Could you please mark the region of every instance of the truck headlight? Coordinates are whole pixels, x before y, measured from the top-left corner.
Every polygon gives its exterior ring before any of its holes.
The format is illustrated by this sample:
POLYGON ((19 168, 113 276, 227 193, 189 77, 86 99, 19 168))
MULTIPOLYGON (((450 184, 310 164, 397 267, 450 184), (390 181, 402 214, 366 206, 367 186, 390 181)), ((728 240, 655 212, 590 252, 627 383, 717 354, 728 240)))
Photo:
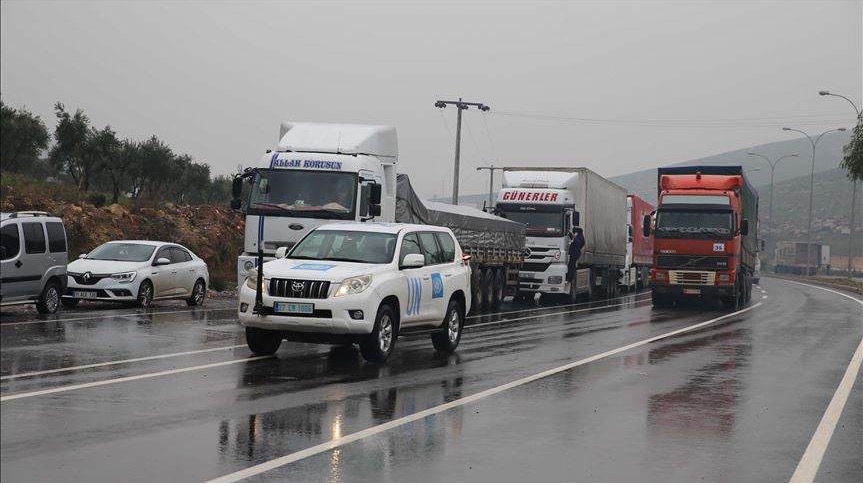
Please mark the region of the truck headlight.
POLYGON ((548 283, 551 284, 561 284, 563 280, 563 277, 558 275, 559 276, 550 276, 548 279, 548 283))
POLYGON ((130 271, 128 272, 115 273, 110 276, 110 278, 118 282, 125 282, 123 283, 131 282, 135 279, 136 275, 136 271, 130 271))
POLYGON ((348 278, 340 283, 333 295, 333 297, 338 297, 347 295, 360 293, 366 290, 370 285, 372 281, 372 275, 364 275, 360 276, 348 278))

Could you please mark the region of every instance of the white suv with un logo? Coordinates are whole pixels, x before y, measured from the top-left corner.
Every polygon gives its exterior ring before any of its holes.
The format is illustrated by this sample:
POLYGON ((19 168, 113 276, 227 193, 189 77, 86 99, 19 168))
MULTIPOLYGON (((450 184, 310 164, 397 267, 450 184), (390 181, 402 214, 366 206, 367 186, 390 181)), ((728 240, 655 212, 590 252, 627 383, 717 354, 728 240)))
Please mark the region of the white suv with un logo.
POLYGON ((255 354, 274 354, 283 340, 322 343, 358 343, 366 360, 383 362, 393 352, 399 332, 429 332, 435 350, 451 353, 459 345, 466 311, 470 308, 470 268, 452 232, 446 228, 426 225, 363 223, 335 223, 321 226, 310 232, 290 250, 280 247, 275 260, 264 263, 262 275, 252 268, 240 289, 239 302, 239 320, 245 326, 248 346, 255 354))

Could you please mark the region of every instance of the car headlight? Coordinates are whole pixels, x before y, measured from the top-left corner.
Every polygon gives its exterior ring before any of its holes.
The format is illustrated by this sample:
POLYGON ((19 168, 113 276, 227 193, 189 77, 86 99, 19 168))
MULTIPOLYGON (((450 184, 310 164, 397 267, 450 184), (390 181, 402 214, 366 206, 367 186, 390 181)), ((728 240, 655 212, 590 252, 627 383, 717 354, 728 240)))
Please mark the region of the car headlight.
POLYGON ((334 297, 338 297, 347 295, 360 293, 366 290, 370 285, 372 281, 372 275, 364 275, 362 276, 352 277, 344 280, 340 283, 333 295, 334 297))
POLYGON ((130 282, 134 280, 136 276, 136 271, 130 271, 128 272, 124 272, 112 274, 110 277, 114 280, 121 282, 130 282))
MULTIPOLYGON (((256 286, 258 278, 258 268, 253 268, 248 270, 245 282, 245 285, 252 290, 256 290, 256 286)), ((266 278, 262 278, 261 289, 262 293, 266 293, 266 290, 268 281, 266 278)))

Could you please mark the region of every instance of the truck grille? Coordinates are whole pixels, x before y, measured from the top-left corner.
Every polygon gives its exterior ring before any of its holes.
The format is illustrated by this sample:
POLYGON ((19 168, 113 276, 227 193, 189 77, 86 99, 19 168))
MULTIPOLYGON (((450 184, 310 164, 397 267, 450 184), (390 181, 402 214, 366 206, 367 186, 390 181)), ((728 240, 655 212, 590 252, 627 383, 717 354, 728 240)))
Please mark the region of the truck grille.
POLYGON ((523 263, 520 269, 521 271, 532 272, 544 272, 547 270, 551 263, 545 263, 527 262, 523 263))
POLYGON ((708 256, 686 255, 658 255, 656 261, 659 268, 681 269, 685 268, 700 269, 728 269, 728 258, 723 256, 708 256))
POLYGON ((709 271, 676 271, 672 270, 668 272, 669 278, 669 283, 674 284, 706 286, 713 286, 715 281, 715 272, 709 271))
POLYGON ((272 278, 269 284, 269 296, 314 299, 323 299, 327 298, 330 285, 328 281, 301 280, 293 279, 286 279, 272 278))

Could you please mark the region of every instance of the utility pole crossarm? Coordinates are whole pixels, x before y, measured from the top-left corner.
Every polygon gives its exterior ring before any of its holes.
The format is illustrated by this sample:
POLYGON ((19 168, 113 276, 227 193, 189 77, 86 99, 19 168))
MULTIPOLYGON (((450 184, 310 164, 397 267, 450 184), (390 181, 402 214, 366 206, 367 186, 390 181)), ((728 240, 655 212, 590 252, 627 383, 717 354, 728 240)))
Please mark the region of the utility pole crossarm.
POLYGON ((457 123, 455 147, 453 183, 453 188, 452 203, 458 205, 458 191, 459 179, 460 157, 460 145, 462 117, 462 111, 469 109, 472 106, 482 111, 489 111, 490 107, 484 103, 470 102, 465 102, 460 97, 458 101, 444 100, 436 100, 435 107, 442 109, 449 105, 454 105, 457 109, 457 123))
POLYGON ((501 171, 504 170, 503 167, 495 167, 493 164, 488 166, 483 166, 475 168, 477 171, 488 170, 490 176, 489 187, 488 204, 487 206, 490 211, 492 207, 494 199, 493 195, 494 187, 494 171, 497 170, 501 171))

